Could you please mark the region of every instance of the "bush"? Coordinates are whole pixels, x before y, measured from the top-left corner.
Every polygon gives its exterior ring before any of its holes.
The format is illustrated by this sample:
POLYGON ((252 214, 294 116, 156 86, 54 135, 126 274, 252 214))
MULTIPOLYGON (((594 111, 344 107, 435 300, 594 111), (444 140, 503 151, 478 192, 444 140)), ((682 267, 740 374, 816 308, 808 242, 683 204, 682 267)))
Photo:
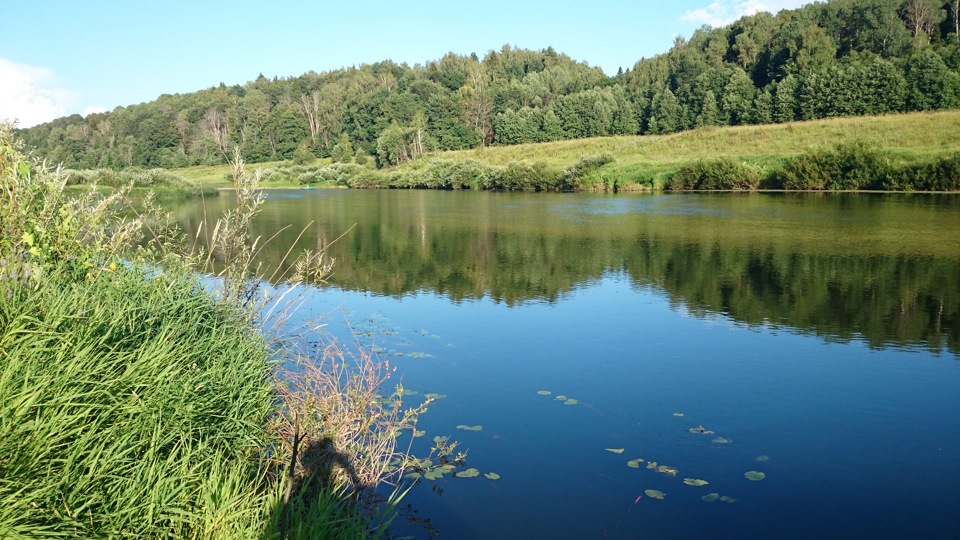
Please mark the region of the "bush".
POLYGON ((761 173, 754 167, 725 158, 712 161, 701 161, 681 167, 670 179, 667 188, 674 191, 687 190, 746 190, 759 188, 761 173))
POLYGON ((75 170, 64 170, 63 174, 67 176, 67 185, 89 185, 94 183, 119 187, 130 185, 137 187, 164 187, 193 188, 194 184, 178 172, 157 168, 147 170, 134 168, 121 170, 99 169, 75 170))
POLYGON ((899 175, 889 177, 883 185, 884 189, 908 190, 943 191, 955 191, 960 190, 960 153, 950 156, 942 157, 933 162, 913 165, 904 168, 905 170, 899 175))
POLYGON ((616 161, 613 155, 608 153, 604 153, 596 156, 585 156, 580 158, 578 162, 564 170, 560 176, 560 189, 567 191, 579 191, 587 189, 587 177, 594 171, 605 165, 616 161))
POLYGON ((512 162, 507 167, 500 169, 490 169, 489 173, 484 176, 483 189, 514 191, 527 190, 543 191, 560 190, 562 183, 560 175, 542 162, 529 163, 525 162, 512 162))
POLYGON ((836 190, 881 189, 899 175, 894 166, 878 152, 861 143, 853 143, 839 146, 830 151, 819 151, 807 153, 788 160, 783 169, 775 175, 775 182, 787 189, 810 190, 836 190))

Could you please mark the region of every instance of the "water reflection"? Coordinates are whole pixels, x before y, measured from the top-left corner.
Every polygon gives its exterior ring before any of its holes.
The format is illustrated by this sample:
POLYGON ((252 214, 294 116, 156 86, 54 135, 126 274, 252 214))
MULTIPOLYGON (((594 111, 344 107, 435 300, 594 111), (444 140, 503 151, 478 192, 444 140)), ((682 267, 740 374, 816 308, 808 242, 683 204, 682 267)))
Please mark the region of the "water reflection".
MULTIPOLYGON (((336 190, 271 192, 254 232, 266 239, 288 225, 262 252, 267 267, 278 263, 305 226, 298 248, 323 249, 337 261, 331 283, 344 289, 398 297, 418 291, 431 291, 456 302, 487 297, 511 305, 532 302, 553 302, 610 273, 625 273, 636 286, 661 290, 674 305, 698 316, 722 314, 745 324, 780 327, 833 340, 863 339, 874 347, 918 347, 960 354, 960 198, 940 195, 790 194, 613 196, 336 190), (337 243, 331 241, 355 225, 354 229, 337 243)), ((193 236, 203 220, 204 210, 199 203, 176 208, 176 217, 193 236)), ((231 197, 205 202, 208 217, 230 205, 231 197)))

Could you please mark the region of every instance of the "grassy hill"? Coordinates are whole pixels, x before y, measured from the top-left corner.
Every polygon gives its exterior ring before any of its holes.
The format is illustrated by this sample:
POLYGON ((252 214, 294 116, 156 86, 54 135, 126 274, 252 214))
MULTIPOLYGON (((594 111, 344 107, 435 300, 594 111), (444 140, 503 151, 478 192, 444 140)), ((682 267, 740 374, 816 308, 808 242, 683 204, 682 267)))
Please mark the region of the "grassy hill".
MULTIPOLYGON (((404 166, 373 169, 371 165, 338 164, 323 160, 297 167, 288 162, 270 163, 266 171, 287 171, 287 174, 273 174, 265 186, 294 187, 305 184, 324 185, 348 185, 352 187, 449 187, 484 188, 483 175, 486 169, 516 169, 520 175, 562 175, 586 158, 601 156, 609 163, 583 171, 579 189, 632 191, 664 188, 678 171, 700 162, 727 159, 748 166, 763 175, 781 170, 789 160, 853 144, 861 144, 894 166, 928 163, 960 153, 960 110, 865 117, 839 118, 771 125, 704 128, 670 135, 616 136, 432 153, 404 166), (473 174, 480 171, 467 186, 431 185, 421 177, 432 176, 473 174)), ((178 170, 187 178, 205 185, 229 186, 227 166, 206 166, 178 170)))

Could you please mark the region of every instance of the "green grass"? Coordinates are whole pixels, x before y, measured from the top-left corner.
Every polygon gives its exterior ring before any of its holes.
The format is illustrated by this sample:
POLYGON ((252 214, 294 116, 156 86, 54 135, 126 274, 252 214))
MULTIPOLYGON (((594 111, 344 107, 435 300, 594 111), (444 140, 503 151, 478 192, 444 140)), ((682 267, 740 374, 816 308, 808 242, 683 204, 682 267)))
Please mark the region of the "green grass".
MULTIPOLYGON (((279 537, 280 487, 266 454, 278 443, 267 426, 277 402, 270 379, 271 355, 263 338, 230 308, 218 305, 189 277, 153 277, 122 265, 80 277, 62 267, 47 275, 41 288, 25 287, 7 278, 0 286, 0 537, 85 537, 262 538, 279 537)), ((314 505, 295 496, 291 509, 305 509, 289 521, 305 529, 327 530, 327 537, 365 537, 364 521, 332 493, 321 491, 314 505)))
POLYGON ((867 117, 841 118, 773 125, 705 128, 676 134, 657 136, 622 136, 572 140, 439 153, 425 159, 476 160, 484 164, 504 166, 514 162, 541 162, 556 170, 566 169, 584 156, 610 154, 617 160, 592 173, 591 180, 611 185, 616 181, 621 187, 632 184, 653 188, 661 188, 666 180, 683 166, 697 161, 730 158, 767 169, 781 166, 786 159, 811 151, 826 150, 845 143, 861 142, 902 162, 933 158, 960 151, 960 111, 937 112, 867 117))
MULTIPOLYGON (((234 187, 230 176, 232 167, 228 164, 222 165, 195 166, 175 170, 192 182, 203 187, 224 188, 234 187)), ((273 161, 247 165, 250 170, 260 169, 265 170, 273 168, 294 167, 293 163, 289 161, 273 161)), ((290 180, 285 179, 280 181, 266 181, 262 183, 262 187, 287 187, 291 188, 300 186, 296 179, 290 180)), ((323 158, 304 165, 308 167, 321 167, 331 164, 331 159, 323 158)))

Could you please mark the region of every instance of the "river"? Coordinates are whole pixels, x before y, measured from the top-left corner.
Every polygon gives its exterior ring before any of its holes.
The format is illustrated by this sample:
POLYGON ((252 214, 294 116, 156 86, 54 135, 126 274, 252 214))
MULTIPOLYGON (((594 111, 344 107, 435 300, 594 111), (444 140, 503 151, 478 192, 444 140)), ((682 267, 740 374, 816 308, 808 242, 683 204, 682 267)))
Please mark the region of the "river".
MULTIPOLYGON (((394 533, 426 538, 432 528, 442 538, 779 538, 960 537, 960 275, 960 196, 913 194, 662 194, 606 195, 418 191, 270 190, 254 233, 272 239, 262 253, 267 265, 276 265, 303 229, 300 247, 323 248, 337 262, 327 284, 309 292, 306 315, 325 316, 326 331, 344 341, 357 331, 363 344, 398 366, 396 380, 418 394, 444 394, 420 421, 426 436, 415 440, 414 450, 427 452, 434 435, 459 439, 479 477, 423 480, 404 498, 430 526, 398 519, 394 533), (483 426, 473 432, 456 426, 483 426)), ((192 235, 203 219, 231 205, 230 195, 175 208, 175 216, 192 235)))

